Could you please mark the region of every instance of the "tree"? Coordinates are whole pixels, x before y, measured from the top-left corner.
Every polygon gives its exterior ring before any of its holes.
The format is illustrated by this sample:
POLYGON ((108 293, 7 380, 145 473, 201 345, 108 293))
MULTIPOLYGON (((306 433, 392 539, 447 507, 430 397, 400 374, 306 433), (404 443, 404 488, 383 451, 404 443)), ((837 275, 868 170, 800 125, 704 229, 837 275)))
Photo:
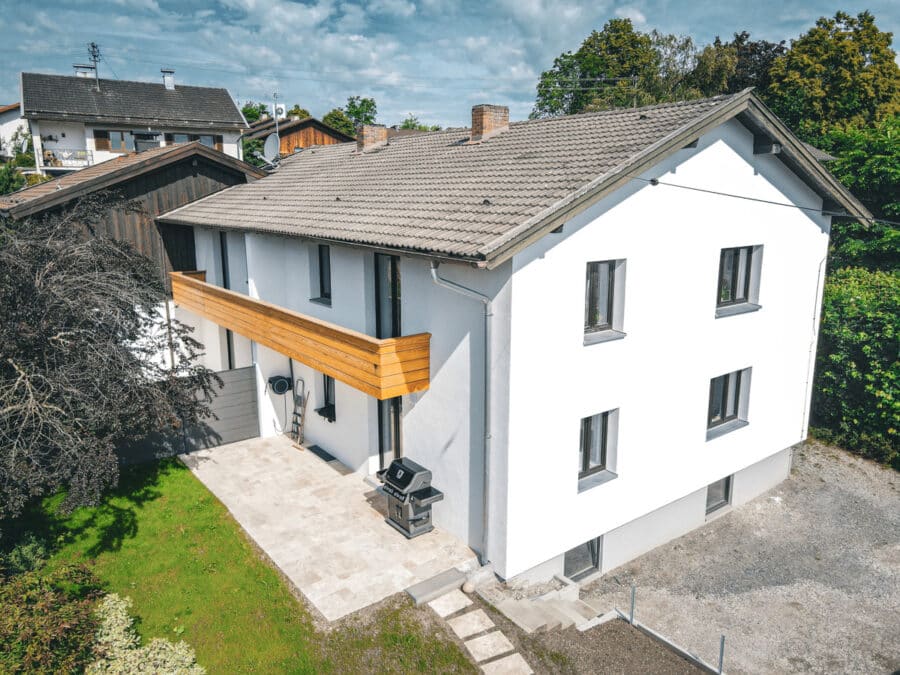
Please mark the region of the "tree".
POLYGON ((792 43, 790 50, 774 61, 770 72, 771 82, 766 98, 777 114, 804 139, 813 142, 817 137, 835 126, 846 125, 860 126, 879 120, 888 115, 900 113, 900 68, 895 61, 896 54, 891 47, 892 35, 877 29, 873 15, 866 11, 854 17, 839 11, 833 19, 820 18, 814 27, 792 43))
POLYGON ((22 188, 25 184, 25 179, 14 164, 12 162, 0 165, 0 195, 8 194, 22 188))
POLYGON ((264 140, 259 138, 249 138, 245 136, 241 138, 243 158, 246 162, 254 166, 261 167, 267 163, 257 155, 262 155, 264 148, 264 140))
POLYGON ((353 122, 345 113, 343 109, 339 108, 335 108, 322 117, 322 122, 327 125, 349 136, 355 136, 356 130, 353 122))
POLYGON ((758 94, 765 95, 771 83, 770 73, 772 65, 776 59, 784 55, 787 51, 784 40, 777 43, 761 40, 750 40, 750 33, 746 31, 734 34, 734 39, 727 46, 734 49, 737 58, 734 70, 728 80, 726 89, 723 93, 735 93, 750 87, 756 88, 758 94))
POLYGON ((247 122, 252 123, 257 121, 264 115, 269 113, 267 105, 261 102, 257 103, 252 101, 247 101, 242 108, 242 112, 247 122))
POLYGON ((646 84, 657 79, 660 56, 654 48, 651 36, 634 30, 630 19, 613 19, 606 23, 601 31, 592 31, 575 53, 565 52, 555 59, 551 69, 542 73, 537 88, 537 97, 531 118, 583 112, 589 107, 596 108, 623 106, 653 102, 653 98, 646 90, 646 84))
POLYGON ((374 99, 357 96, 348 97, 344 112, 352 122, 355 129, 363 125, 368 125, 375 124, 377 112, 377 106, 374 99))
POLYGON ((116 446, 143 438, 147 433, 193 424, 210 416, 209 402, 218 377, 195 362, 202 346, 190 337, 191 329, 174 320, 169 327, 158 310, 165 293, 156 263, 136 253, 129 244, 89 234, 108 210, 108 202, 89 198, 67 212, 20 222, 0 221, 0 447, 0 519, 15 517, 29 501, 65 488, 64 509, 96 502, 103 490, 116 483, 118 476, 116 446), (176 363, 171 368, 164 357, 171 349, 176 363))
POLYGON ((310 113, 307 109, 303 108, 298 104, 294 104, 292 108, 285 113, 289 117, 298 117, 302 119, 304 118, 311 117, 310 113))
POLYGON ((722 43, 718 35, 712 44, 704 47, 698 55, 695 67, 691 75, 692 82, 704 96, 712 96, 722 94, 730 91, 729 83, 734 78, 738 61, 737 49, 731 44, 722 43))
MULTIPOLYGON (((900 115, 890 115, 873 126, 841 128, 834 129, 820 139, 820 146, 839 158, 828 165, 831 172, 861 200, 877 218, 900 220, 900 115)), ((899 270, 900 266, 900 227, 879 221, 862 226, 857 220, 834 222, 832 229, 832 254, 830 264, 835 269, 847 266, 863 266, 870 269, 899 270)))
POLYGON ((418 119, 413 113, 409 113, 408 115, 399 126, 400 129, 424 131, 438 131, 442 129, 439 125, 433 125, 421 124, 418 119))
POLYGON ((656 77, 646 80, 645 85, 655 102, 686 100, 700 97, 701 93, 694 85, 692 78, 698 59, 698 52, 693 40, 688 36, 661 33, 654 29, 650 34, 653 49, 657 53, 658 61, 656 77))
POLYGON ((900 469, 900 348, 900 274, 849 267, 832 274, 825 284, 822 321, 813 400, 813 423, 819 435, 900 469))

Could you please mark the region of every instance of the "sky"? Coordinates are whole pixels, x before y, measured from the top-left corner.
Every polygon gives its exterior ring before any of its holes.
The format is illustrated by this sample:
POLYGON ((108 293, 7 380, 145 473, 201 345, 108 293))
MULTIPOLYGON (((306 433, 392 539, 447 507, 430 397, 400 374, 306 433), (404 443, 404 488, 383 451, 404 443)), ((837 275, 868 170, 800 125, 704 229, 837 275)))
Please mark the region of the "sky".
POLYGON ((0 15, 5 18, 0 45, 0 105, 19 100, 19 71, 72 74, 71 64, 87 62, 87 44, 93 40, 101 46, 100 77, 161 82, 160 67, 176 69, 176 83, 227 88, 236 101, 272 101, 274 91, 289 106, 298 103, 319 118, 354 94, 376 98, 379 123, 398 124, 411 112, 423 123, 467 127, 472 104, 485 103, 508 105, 512 119, 526 119, 533 106, 537 79, 561 52, 577 49, 589 32, 615 17, 629 17, 639 30, 691 35, 701 45, 746 29, 754 39, 780 40, 796 38, 814 24, 816 19, 842 10, 854 14, 868 8, 882 31, 900 32, 900 1, 888 0, 834 4, 818 0, 756 0, 752 2, 651 0, 616 1, 514 0, 455 2, 444 0, 373 0, 369 3, 337 0, 65 0, 0 0, 0 15))

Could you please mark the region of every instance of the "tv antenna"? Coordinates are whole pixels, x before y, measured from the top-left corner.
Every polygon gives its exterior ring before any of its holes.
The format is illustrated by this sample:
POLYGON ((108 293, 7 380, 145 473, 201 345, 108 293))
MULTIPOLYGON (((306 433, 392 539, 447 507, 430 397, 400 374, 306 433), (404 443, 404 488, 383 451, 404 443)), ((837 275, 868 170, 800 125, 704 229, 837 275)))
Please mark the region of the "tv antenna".
POLYGON ((279 140, 280 144, 280 138, 278 117, 279 117, 278 113, 279 109, 278 102, 278 93, 276 90, 273 94, 273 114, 275 122, 275 135, 279 140))
POLYGON ((96 42, 91 42, 88 46, 89 60, 92 62, 95 76, 95 80, 98 92, 100 90, 98 68, 98 64, 101 57, 100 48, 96 42))

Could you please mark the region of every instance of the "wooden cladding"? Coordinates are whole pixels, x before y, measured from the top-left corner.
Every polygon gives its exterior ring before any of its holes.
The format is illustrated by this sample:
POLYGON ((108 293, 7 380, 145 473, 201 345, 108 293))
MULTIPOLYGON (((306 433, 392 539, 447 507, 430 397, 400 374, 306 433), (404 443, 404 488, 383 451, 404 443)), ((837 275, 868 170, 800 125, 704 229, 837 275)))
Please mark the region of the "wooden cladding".
POLYGON ((426 333, 394 338, 378 339, 207 283, 196 273, 175 273, 171 274, 174 301, 180 306, 250 339, 381 400, 428 389, 430 380, 430 334, 426 333))

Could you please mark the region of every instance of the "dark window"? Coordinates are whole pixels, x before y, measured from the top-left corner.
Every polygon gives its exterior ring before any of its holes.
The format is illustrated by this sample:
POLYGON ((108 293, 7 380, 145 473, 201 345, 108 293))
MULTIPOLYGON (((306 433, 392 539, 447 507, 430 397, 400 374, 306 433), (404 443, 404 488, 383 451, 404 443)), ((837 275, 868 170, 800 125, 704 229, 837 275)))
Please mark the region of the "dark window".
MULTIPOLYGON (((125 131, 106 131, 108 142, 108 150, 115 153, 125 153, 134 151, 134 138, 131 132, 125 131)), ((95 140, 97 137, 97 132, 95 132, 95 140)))
POLYGON ((165 136, 166 141, 166 145, 181 144, 188 143, 191 139, 188 134, 178 133, 166 133, 165 136))
POLYGON ((714 378, 710 382, 709 410, 708 419, 708 428, 714 427, 739 417, 739 409, 742 371, 736 371, 731 373, 714 378))
POLYGON ((318 299, 323 300, 330 301, 332 297, 331 278, 330 251, 330 247, 326 245, 318 245, 318 266, 319 294, 318 299))
POLYGON ((706 514, 709 514, 729 504, 731 500, 731 488, 732 478, 729 476, 709 485, 707 489, 706 504, 706 514))
POLYGON ((110 141, 109 132, 102 130, 94 130, 94 140, 95 150, 102 151, 110 151, 110 141))
POLYGON ((567 551, 564 555, 564 576, 577 581, 600 569, 602 546, 602 538, 598 537, 567 551))
POLYGON ((609 417, 611 411, 598 414, 581 419, 580 454, 580 465, 579 478, 607 469, 607 461, 609 417))
POLYGON ((748 302, 750 297, 753 246, 723 249, 720 259, 718 295, 717 304, 721 306, 748 302))
POLYGON ((335 379, 327 375, 323 375, 323 406, 315 411, 330 422, 334 422, 336 418, 335 395, 335 379))
POLYGON ((585 320, 584 329, 586 333, 612 329, 612 321, 614 290, 615 261, 604 261, 587 263, 586 280, 585 313, 585 320))

